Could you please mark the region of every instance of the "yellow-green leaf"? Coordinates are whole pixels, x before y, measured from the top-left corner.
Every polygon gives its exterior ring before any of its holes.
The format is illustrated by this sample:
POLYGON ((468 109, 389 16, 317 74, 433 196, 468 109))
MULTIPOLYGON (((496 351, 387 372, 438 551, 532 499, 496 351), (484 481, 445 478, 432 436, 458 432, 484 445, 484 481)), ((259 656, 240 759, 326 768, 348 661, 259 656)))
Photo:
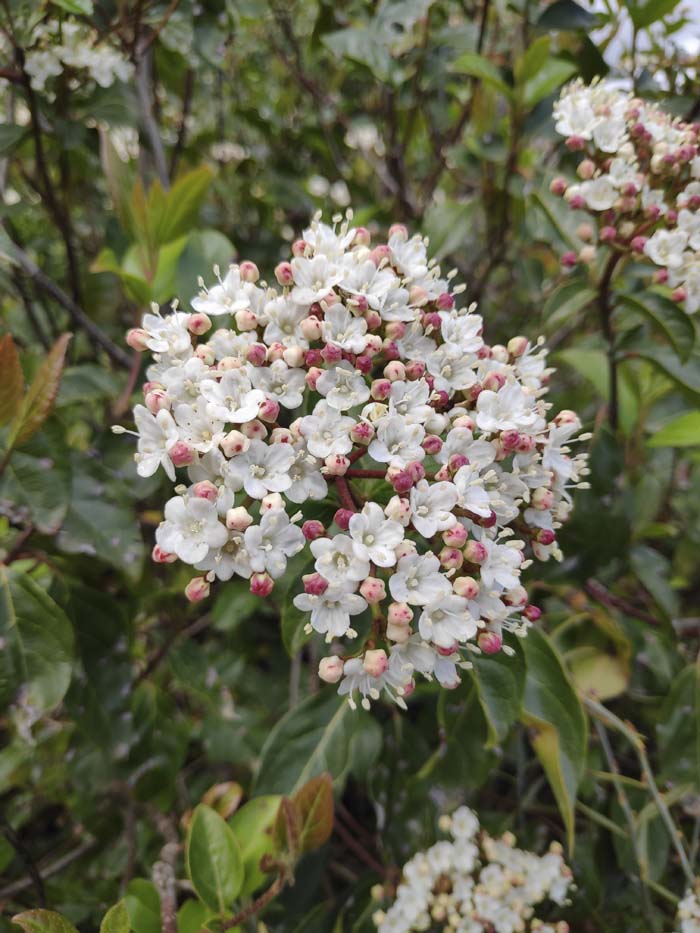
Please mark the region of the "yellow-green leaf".
POLYGON ((17 914, 12 917, 12 922, 22 928, 27 933, 77 933, 76 927, 58 913, 48 910, 36 909, 17 914))
POLYGON ((0 383, 0 425, 5 424, 16 417, 21 407, 24 393, 24 378, 19 358, 13 337, 8 334, 0 338, 0 372, 2 376, 0 383))
POLYGON ((221 912, 231 906, 240 893, 244 878, 244 871, 240 847, 232 830, 219 814, 205 804, 200 804, 195 810, 189 829, 186 846, 186 862, 188 875, 199 898, 212 909, 221 912))
POLYGON ((100 926, 100 933, 130 933, 131 927, 128 910, 124 900, 120 900, 117 904, 110 908, 104 917, 100 926))

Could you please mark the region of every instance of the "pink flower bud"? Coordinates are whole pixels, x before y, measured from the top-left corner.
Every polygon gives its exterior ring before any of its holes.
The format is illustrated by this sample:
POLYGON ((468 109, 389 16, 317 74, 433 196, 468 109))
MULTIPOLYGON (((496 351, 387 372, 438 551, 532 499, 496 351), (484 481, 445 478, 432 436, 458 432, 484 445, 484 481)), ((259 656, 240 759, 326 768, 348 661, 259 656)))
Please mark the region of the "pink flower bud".
POLYGON ((579 164, 577 168, 577 175, 583 180, 588 180, 592 178, 596 170, 595 163, 589 159, 584 159, 579 164))
POLYGON ((438 556, 442 567, 446 569, 458 569, 462 566, 464 559, 462 552, 457 547, 444 547, 440 552, 438 556))
POLYGON ((193 602, 198 602, 207 598, 210 593, 210 586, 205 577, 193 577, 187 585, 184 592, 188 601, 193 602))
POLYGON ((536 443, 535 438, 529 435, 521 435, 517 449, 519 453, 530 453, 535 449, 536 443))
POLYGON ((388 245, 382 244, 373 248, 368 258, 378 267, 384 261, 390 259, 391 255, 391 251, 388 245))
POLYGON ((503 641, 501 635, 493 631, 483 631, 478 634, 477 643, 482 652, 489 655, 498 653, 502 646, 503 641))
POLYGON ((438 481, 449 481, 452 477, 452 475, 446 463, 445 465, 441 466, 435 475, 435 479, 438 481))
POLYGON ((284 509, 284 501, 279 492, 272 492, 267 494, 262 498, 260 503, 261 513, 269 511, 284 509))
POLYGON ((310 249, 309 245, 304 239, 299 239, 293 242, 291 249, 292 253, 296 257, 303 257, 308 249, 310 249))
POLYGON ((150 391, 160 390, 164 391, 165 387, 162 383, 155 381, 146 381, 142 386, 142 391, 145 397, 150 391))
POLYGON ((431 400, 431 405, 438 411, 445 408, 449 405, 450 399, 448 393, 443 390, 438 390, 433 392, 431 400))
POLYGON ((139 328, 131 328, 126 335, 126 342, 134 351, 143 352, 148 349, 149 334, 143 329, 139 328))
POLYGON ((195 497, 205 499, 210 502, 216 502, 218 498, 218 489, 213 483, 207 480, 196 483, 192 488, 192 492, 195 497))
POLYGON ((388 659, 386 653, 383 649, 373 649, 365 652, 363 660, 363 670, 372 677, 377 678, 381 676, 386 670, 388 666, 388 659))
POLYGON ((322 321, 316 317, 307 317, 302 320, 300 324, 300 328, 303 335, 307 340, 312 341, 320 340, 322 336, 322 321))
POLYGON ((392 497, 387 504, 384 510, 386 516, 391 520, 397 521, 406 526, 410 518, 411 513, 411 509, 409 501, 397 495, 392 497))
POLYGON ((406 378, 410 380, 418 380, 424 376, 426 369, 425 362, 414 360, 405 365, 405 370, 406 378))
POLYGON ((261 440, 265 439, 268 433, 267 429, 262 422, 256 419, 241 425, 241 431, 247 438, 261 440))
POLYGON ((273 429, 270 435, 270 443, 281 443, 290 444, 294 442, 294 435, 290 429, 277 427, 273 429))
POLYGON ((454 654, 458 647, 458 643, 454 641, 451 645, 447 646, 434 646, 437 653, 441 656, 445 657, 449 657, 454 654))
POLYGON ((508 353, 511 358, 518 358, 525 354, 529 346, 529 342, 527 338, 523 336, 517 336, 510 339, 507 345, 507 349, 508 353))
POLYGON ((207 366, 213 366, 216 359, 213 348, 205 344, 199 344, 196 348, 193 354, 207 366))
POLYGON ((259 271, 257 266, 254 262, 246 260, 240 263, 239 271, 241 280, 248 283, 254 283, 258 281, 259 277, 259 271))
POLYGON ((393 223, 389 229, 389 238, 395 237, 403 242, 407 241, 409 236, 407 227, 401 223, 393 223))
POLYGON ((395 360, 400 358, 400 351, 396 342, 391 340, 384 340, 382 347, 386 360, 395 360))
POLYGON ((343 671, 344 665, 342 660, 336 656, 329 656, 321 659, 319 663, 318 674, 319 678, 326 683, 331 684, 339 682, 343 675, 343 671))
POLYGON ((667 269, 662 268, 656 270, 653 275, 652 281, 657 284, 666 284, 669 278, 669 274, 667 269))
POLYGON ((387 619, 389 623, 400 625, 409 625, 413 619, 413 611, 407 603, 401 602, 393 602, 389 604, 387 611, 387 619))
POLYGON ((577 414, 573 411, 564 409, 559 412, 553 419, 555 425, 560 426, 566 424, 579 424, 580 420, 577 414))
POLYGON ((393 341, 401 339, 405 336, 407 328, 405 322, 399 321, 390 321, 385 328, 385 337, 393 341))
POLYGON ((190 445, 182 441, 177 441, 173 446, 168 449, 168 454, 174 466, 179 467, 187 466, 193 463, 195 456, 195 451, 190 445))
POLYGON ((237 311, 234 316, 237 329, 241 332, 248 332, 256 329, 258 325, 258 321, 257 316, 249 309, 248 308, 237 311))
POLYGON ((325 592, 329 585, 328 581, 318 573, 314 572, 315 573, 306 574, 301 577, 305 592, 311 595, 320 595, 325 592))
POLYGON ((533 491, 531 502, 532 507, 538 510, 546 510, 551 509, 554 503, 554 495, 552 490, 543 487, 539 487, 533 491))
POLYGON ((145 404, 149 411, 155 415, 158 411, 170 409, 170 399, 166 392, 161 389, 155 389, 147 394, 145 398, 145 404))
POLYGON ((285 345, 280 342, 274 342, 266 349, 266 361, 270 363, 280 359, 283 359, 286 349, 285 345))
POLYGON ((188 330, 196 336, 200 336, 208 332, 212 326, 212 320, 204 313, 198 312, 190 315, 186 324, 188 330))
POLYGON ((666 212, 665 219, 667 226, 671 227, 676 225, 678 217, 677 213, 674 209, 670 209, 666 212))
POLYGON ((294 281, 294 275, 291 263, 286 261, 284 262, 280 262, 275 268, 274 273, 276 279, 281 286, 291 286, 294 281))
POLYGON ((436 301, 436 305, 439 310, 447 311, 452 309, 455 304, 454 298, 451 294, 444 292, 439 295, 436 301))
POLYGON ((341 508, 335 512, 333 520, 336 525, 344 531, 348 529, 349 527, 350 520, 355 513, 348 509, 341 508))
POLYGON ((406 377, 406 372, 404 364, 397 360, 395 360, 388 363, 384 369, 383 376, 391 382, 400 381, 404 381, 406 377))
MULTIPOLYGON (((312 391, 316 391, 317 380, 320 378, 324 371, 324 370, 315 366, 312 366, 305 375, 305 383, 312 391)), ((308 362, 308 354, 307 352, 307 364, 308 362)))
POLYGON ((616 228, 610 225, 606 225, 601 228, 599 235, 601 242, 607 243, 612 242, 616 239, 617 233, 616 228))
POLYGON ((442 533, 442 539, 445 545, 452 548, 460 548, 465 545, 468 535, 466 528, 458 522, 456 524, 442 533))
POLYGON ((368 331, 376 331, 381 327, 382 323, 381 315, 375 309, 367 309, 364 313, 364 317, 367 323, 368 331))
POLYGON ((371 397, 375 400, 379 401, 383 401, 390 397, 391 389, 391 383, 389 379, 376 379, 371 383, 370 390, 371 397))
POLYGON ((363 421, 354 425, 350 432, 350 438, 355 443, 364 445, 368 445, 373 438, 375 433, 373 426, 368 422, 363 421))
POLYGON ((395 554, 398 561, 403 557, 412 555, 418 552, 414 542, 408 539, 404 539, 395 549, 395 554))
POLYGON ((322 522, 318 520, 306 520, 301 527, 302 532, 306 540, 311 541, 324 536, 326 532, 325 528, 322 522))
POLYGON ((229 458, 245 453, 250 448, 250 439, 240 431, 236 430, 232 430, 221 440, 221 448, 225 456, 229 458))
POLYGON ((483 543, 482 543, 473 539, 468 541, 463 552, 465 558, 469 563, 479 564, 483 563, 487 557, 487 552, 483 543))
POLYGON ((480 589, 479 583, 472 577, 464 576, 454 580, 453 585, 453 589, 456 594, 466 599, 473 600, 478 596, 480 589))
POLYGON ((358 227, 355 231, 355 235, 352 242, 353 247, 360 246, 369 247, 371 240, 371 235, 369 230, 364 227, 358 227))
POLYGON ((671 295, 672 300, 676 302, 681 303, 685 301, 687 297, 687 293, 685 287, 679 287, 674 289, 671 295))
POLYGON ((576 229, 576 233, 579 238, 585 242, 591 241, 593 239, 595 232, 593 225, 589 223, 580 223, 576 229))
POLYGON ((550 192, 557 196, 564 196, 568 186, 566 180, 561 177, 557 177, 551 181, 549 187, 550 192))
POLYGON ((176 561, 177 557, 174 553, 166 552, 157 545, 155 545, 152 550, 151 555, 153 561, 157 563, 172 563, 176 561))
POLYGON ((503 432, 500 436, 501 443, 505 451, 513 451, 517 449, 521 439, 521 434, 516 430, 510 429, 503 432))
POLYGON ((497 392, 505 385, 505 376, 499 372, 492 371, 492 372, 487 373, 483 381, 483 386, 485 390, 497 392))
POLYGON ((400 494, 409 492, 413 485, 414 485, 413 480, 409 472, 405 470, 399 470, 388 478, 395 492, 400 494))
POLYGON ((245 507, 240 506, 229 509, 226 513, 225 522, 226 526, 229 530, 243 532, 253 523, 253 518, 245 507))
POLYGON ((635 236, 632 240, 630 245, 633 251, 642 254, 644 250, 648 238, 644 236, 635 236))
POLYGON ((453 427, 458 427, 465 428, 471 431, 473 431, 476 425, 474 419, 470 416, 465 414, 458 417, 454 419, 452 423, 453 427))
POLYGON ((266 398, 260 405, 258 411, 258 416, 263 422, 272 423, 276 422, 280 411, 280 406, 278 402, 272 399, 266 398))
POLYGON ((262 367, 267 361, 268 349, 266 345, 259 343, 254 343, 248 349, 246 355, 247 362, 256 367, 262 367))
POLYGON ((362 582, 359 589, 361 596, 371 605, 375 605, 383 601, 386 597, 386 590, 384 581, 375 577, 369 577, 362 582))
POLYGON ((337 454, 335 455, 330 455, 324 459, 325 468, 325 472, 333 476, 342 476, 346 473, 350 466, 350 461, 347 457, 337 454))
POLYGON ((506 605, 516 607, 523 607, 527 604, 528 598, 528 591, 522 586, 518 586, 506 592, 502 598, 506 605))
POLYGON ((580 210, 586 207, 586 203, 584 198, 580 193, 575 193, 570 195, 567 199, 569 205, 572 209, 576 210, 580 210))
POLYGON ((420 306, 425 305, 429 299, 428 291, 422 286, 414 283, 409 290, 409 300, 411 305, 416 306, 420 306))
POLYGON ((411 628, 407 622, 396 622, 388 621, 386 628, 386 638, 390 641, 401 644, 406 642, 410 638, 411 632, 411 628))
POLYGON ((434 456, 439 453, 443 445, 441 438, 436 435, 427 435, 423 440, 421 445, 424 451, 430 456, 434 456))
POLYGON ((585 147, 585 140, 583 137, 572 135, 566 139, 565 144, 570 151, 582 151, 585 147))
POLYGON ((528 621, 533 622, 537 622, 540 618, 543 612, 539 608, 531 604, 526 606, 523 612, 523 614, 528 621))
POLYGON ((250 590, 251 594, 262 597, 268 597, 274 588, 274 582, 272 578, 266 571, 262 573, 254 573, 250 579, 250 590))
POLYGON ((543 528, 538 530, 535 536, 537 543, 546 547, 551 545, 555 542, 556 538, 555 532, 552 530, 543 528))
POLYGON ((454 474, 462 467, 470 464, 469 457, 463 454, 452 454, 449 459, 447 465, 450 473, 454 474))
POLYGON ((333 364, 341 361, 343 356, 343 352, 341 348, 332 344, 326 344, 321 351, 321 358, 328 364, 333 364))

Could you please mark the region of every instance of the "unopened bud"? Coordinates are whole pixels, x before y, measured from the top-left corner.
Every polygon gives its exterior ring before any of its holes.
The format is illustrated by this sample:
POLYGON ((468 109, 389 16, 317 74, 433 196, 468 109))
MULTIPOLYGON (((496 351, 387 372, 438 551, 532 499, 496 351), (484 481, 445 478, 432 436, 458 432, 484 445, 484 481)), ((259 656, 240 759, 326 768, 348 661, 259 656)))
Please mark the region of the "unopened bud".
POLYGON ((384 581, 375 577, 369 577, 362 582, 359 589, 361 596, 371 605, 375 605, 383 601, 386 597, 386 590, 384 581))
POLYGON ((333 684, 339 682, 343 675, 343 671, 344 665, 342 660, 336 656, 329 656, 321 659, 319 663, 318 675, 320 679, 326 683, 333 684))
POLYGON ((212 320, 204 313, 198 312, 190 315, 186 325, 188 330, 193 334, 197 336, 200 336, 208 332, 212 326, 212 320))
POLYGON ((251 594, 262 597, 268 597, 274 588, 274 582, 272 578, 267 572, 253 574, 250 579, 250 590, 251 594))
POLYGON ((232 430, 221 440, 221 448, 225 456, 229 458, 245 453, 250 448, 250 438, 245 435, 240 431, 236 430, 232 430))
POLYGON ((372 677, 377 678, 381 676, 386 670, 388 666, 388 659, 386 653, 383 649, 373 649, 365 652, 363 660, 363 670, 372 677))
POLYGON ((195 577, 189 582, 185 588, 185 595, 188 601, 193 602, 198 602, 203 600, 209 596, 210 592, 210 586, 205 577, 195 577))

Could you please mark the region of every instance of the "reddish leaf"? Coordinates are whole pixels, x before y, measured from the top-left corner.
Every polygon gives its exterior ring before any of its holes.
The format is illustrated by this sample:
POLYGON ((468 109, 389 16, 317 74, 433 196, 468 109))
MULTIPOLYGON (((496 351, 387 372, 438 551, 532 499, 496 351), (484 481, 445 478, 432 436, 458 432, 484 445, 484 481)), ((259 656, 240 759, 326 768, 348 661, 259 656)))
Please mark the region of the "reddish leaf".
POLYGON ((8 334, 0 338, 0 372, 2 376, 0 383, 0 425, 5 424, 15 418, 20 410, 24 391, 24 378, 15 344, 12 336, 8 334))
POLYGON ((64 334, 56 342, 39 368, 24 398, 21 410, 14 421, 10 447, 27 441, 42 425, 52 410, 59 388, 67 347, 72 335, 64 334))
POLYGON ((331 773, 325 772, 306 783, 288 802, 286 817, 284 802, 279 811, 275 828, 277 841, 290 851, 292 855, 301 854, 317 849, 325 843, 332 833, 334 817, 334 807, 332 781, 331 773), (293 838, 289 839, 290 832, 293 838))

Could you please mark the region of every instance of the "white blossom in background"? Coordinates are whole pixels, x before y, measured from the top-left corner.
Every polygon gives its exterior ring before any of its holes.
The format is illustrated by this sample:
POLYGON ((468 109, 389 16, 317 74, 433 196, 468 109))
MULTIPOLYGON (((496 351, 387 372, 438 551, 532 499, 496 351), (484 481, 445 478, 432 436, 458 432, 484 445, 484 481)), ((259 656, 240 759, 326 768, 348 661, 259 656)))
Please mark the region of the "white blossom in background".
POLYGON ((700 308, 700 125, 686 123, 611 82, 600 81, 587 85, 578 80, 565 87, 554 107, 555 128, 566 140, 567 148, 582 155, 577 170, 580 180, 572 184, 558 176, 549 186, 555 194, 563 196, 573 210, 589 210, 596 225, 579 225, 579 231, 585 244, 578 253, 571 251, 562 256, 562 264, 570 268, 581 262, 589 264, 595 261, 598 247, 607 247, 620 256, 628 255, 638 262, 645 260, 657 268, 651 277, 653 283, 692 315, 700 308))
POLYGON ((505 651, 504 632, 524 636, 541 611, 530 604, 520 576, 533 559, 560 558, 556 534, 572 508, 571 492, 586 476, 585 456, 572 448, 581 425, 573 411, 551 416, 545 396, 550 376, 543 347, 516 336, 505 346, 488 346, 475 306, 458 307, 462 291, 428 258, 427 241, 394 224, 387 241, 372 246, 368 230, 351 226, 351 212, 329 225, 316 218, 292 248, 293 257, 275 268, 275 287, 263 282, 252 261, 232 266, 190 300, 192 309, 162 313, 156 306, 127 337, 130 347, 152 354, 142 405, 135 406, 138 474, 151 477, 161 466, 175 488, 157 532, 153 558, 159 562, 183 561, 195 569, 185 593, 192 602, 208 597, 212 584, 237 577, 248 581, 251 592, 266 599, 281 578, 308 634, 319 634, 332 648, 318 672, 356 707, 384 695, 403 707, 418 675, 453 689, 473 653, 505 651))
MULTIPOLYGON (((569 933, 569 925, 564 921, 542 921, 535 916, 535 908, 545 902, 564 907, 572 882, 572 873, 562 858, 562 847, 554 842, 542 857, 515 847, 515 839, 510 832, 496 838, 481 830, 477 814, 464 805, 451 815, 440 817, 439 827, 452 838, 439 841, 425 851, 416 853, 403 867, 402 879, 395 892, 390 907, 376 911, 372 917, 380 933, 406 933, 436 929, 474 933, 520 933, 527 930, 542 933, 569 933)), ((385 892, 381 889, 372 892, 383 898, 385 892)))
POLYGON ((677 919, 678 928, 676 933, 700 933, 700 902, 697 891, 688 890, 678 906, 677 919))

